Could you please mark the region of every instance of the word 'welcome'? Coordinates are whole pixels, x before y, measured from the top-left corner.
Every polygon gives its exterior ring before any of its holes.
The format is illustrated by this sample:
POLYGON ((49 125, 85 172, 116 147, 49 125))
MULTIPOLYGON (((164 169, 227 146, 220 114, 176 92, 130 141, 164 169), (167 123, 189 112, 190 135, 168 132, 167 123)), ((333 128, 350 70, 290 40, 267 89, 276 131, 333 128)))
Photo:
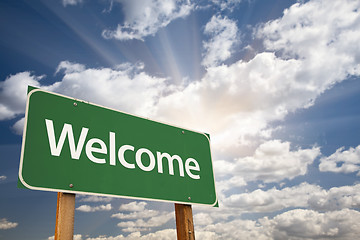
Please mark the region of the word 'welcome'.
MULTIPOLYGON (((68 138, 71 157, 73 159, 79 159, 85 145, 85 153, 89 160, 98 164, 106 164, 106 158, 99 158, 100 155, 94 156, 94 153, 107 155, 109 153, 109 165, 116 166, 116 157, 115 134, 114 132, 109 132, 109 149, 106 145, 105 142, 98 138, 94 138, 90 139, 85 143, 89 129, 84 127, 83 126, 77 143, 75 143, 72 125, 65 123, 63 127, 58 141, 56 143, 53 121, 48 119, 45 119, 46 126, 51 155, 56 156, 60 156, 66 137, 68 138)), ((166 152, 162 153, 158 151, 156 153, 156 161, 153 152, 145 148, 140 148, 135 151, 134 145, 122 145, 117 152, 118 159, 121 165, 129 169, 133 169, 137 166, 144 171, 153 171, 157 162, 157 172, 163 174, 163 159, 165 158, 168 160, 169 174, 174 176, 174 159, 178 162, 180 176, 184 178, 184 166, 183 161, 180 156, 176 155, 172 156, 166 152), (130 151, 135 152, 135 159, 136 165, 135 164, 133 160, 125 159, 125 151, 130 151), (143 165, 142 156, 144 154, 148 155, 149 161, 149 165, 147 166, 143 165)), ((187 158, 185 162, 185 171, 188 176, 193 179, 200 179, 200 175, 193 173, 200 171, 199 163, 193 158, 187 158)))

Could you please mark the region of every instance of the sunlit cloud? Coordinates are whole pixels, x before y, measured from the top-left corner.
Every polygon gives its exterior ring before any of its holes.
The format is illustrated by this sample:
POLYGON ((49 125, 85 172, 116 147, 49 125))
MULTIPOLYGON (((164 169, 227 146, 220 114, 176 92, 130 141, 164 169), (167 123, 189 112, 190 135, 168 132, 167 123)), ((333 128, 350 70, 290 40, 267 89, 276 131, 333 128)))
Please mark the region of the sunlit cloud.
POLYGON ((86 205, 82 205, 76 208, 76 210, 83 212, 89 212, 106 211, 110 211, 112 208, 111 204, 108 204, 104 205, 94 206, 86 205))
POLYGON ((230 57, 233 51, 233 47, 240 42, 237 26, 235 22, 231 20, 226 17, 217 16, 213 16, 209 22, 205 26, 204 33, 210 36, 209 40, 203 43, 205 50, 205 54, 202 63, 205 67, 217 66, 218 65, 230 57))
POLYGON ((167 26, 173 20, 189 15, 193 7, 187 0, 183 1, 168 0, 164 1, 160 1, 156 0, 148 1, 141 0, 133 1, 119 0, 124 9, 125 21, 123 24, 119 24, 115 30, 104 30, 102 34, 104 38, 108 39, 113 38, 121 40, 129 40, 133 39, 144 40, 144 37, 155 34, 159 29, 167 26))

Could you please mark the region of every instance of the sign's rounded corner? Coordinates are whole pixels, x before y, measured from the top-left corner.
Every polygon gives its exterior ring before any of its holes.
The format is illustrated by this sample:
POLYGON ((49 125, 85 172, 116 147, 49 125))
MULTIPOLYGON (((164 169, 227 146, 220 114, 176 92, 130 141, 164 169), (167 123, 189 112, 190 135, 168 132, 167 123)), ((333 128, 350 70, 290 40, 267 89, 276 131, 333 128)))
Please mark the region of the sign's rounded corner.
POLYGON ((34 89, 30 89, 30 90, 27 95, 28 95, 28 97, 29 99, 31 95, 32 96, 34 93, 39 92, 47 92, 45 90, 38 88, 32 88, 34 89))
POLYGON ((210 134, 203 132, 201 132, 201 135, 204 136, 209 144, 209 146, 211 142, 210 139, 210 134))
POLYGON ((219 204, 218 200, 217 195, 215 197, 215 201, 211 204, 210 205, 210 206, 219 208, 219 204))
POLYGON ((38 189, 37 188, 28 184, 25 180, 22 175, 22 171, 21 173, 20 171, 18 177, 22 185, 28 189, 34 190, 38 189))

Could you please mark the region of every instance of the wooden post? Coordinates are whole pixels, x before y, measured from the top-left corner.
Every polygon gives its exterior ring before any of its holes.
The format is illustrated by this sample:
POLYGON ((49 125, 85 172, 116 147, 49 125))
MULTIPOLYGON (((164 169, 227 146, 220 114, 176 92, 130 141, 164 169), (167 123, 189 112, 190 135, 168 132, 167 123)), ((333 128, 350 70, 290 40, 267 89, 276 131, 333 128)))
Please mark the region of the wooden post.
POLYGON ((195 236, 193 220, 192 209, 191 205, 179 204, 175 204, 176 225, 177 233, 177 240, 195 240, 195 236))
POLYGON ((57 201, 56 223, 55 230, 55 240, 73 240, 74 227, 74 223, 75 201, 75 194, 58 192, 57 201))

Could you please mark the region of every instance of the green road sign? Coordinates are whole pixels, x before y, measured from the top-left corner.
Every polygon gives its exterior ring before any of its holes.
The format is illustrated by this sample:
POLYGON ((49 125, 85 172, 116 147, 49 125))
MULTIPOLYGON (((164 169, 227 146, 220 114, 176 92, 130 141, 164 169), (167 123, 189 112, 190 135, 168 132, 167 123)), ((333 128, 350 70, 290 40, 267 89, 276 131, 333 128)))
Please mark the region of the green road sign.
POLYGON ((168 201, 177 203, 215 205, 217 201, 209 140, 208 135, 146 119, 68 97, 38 89, 33 89, 28 95, 26 114, 19 174, 19 180, 28 189, 62 192, 81 193, 119 197, 168 201))

